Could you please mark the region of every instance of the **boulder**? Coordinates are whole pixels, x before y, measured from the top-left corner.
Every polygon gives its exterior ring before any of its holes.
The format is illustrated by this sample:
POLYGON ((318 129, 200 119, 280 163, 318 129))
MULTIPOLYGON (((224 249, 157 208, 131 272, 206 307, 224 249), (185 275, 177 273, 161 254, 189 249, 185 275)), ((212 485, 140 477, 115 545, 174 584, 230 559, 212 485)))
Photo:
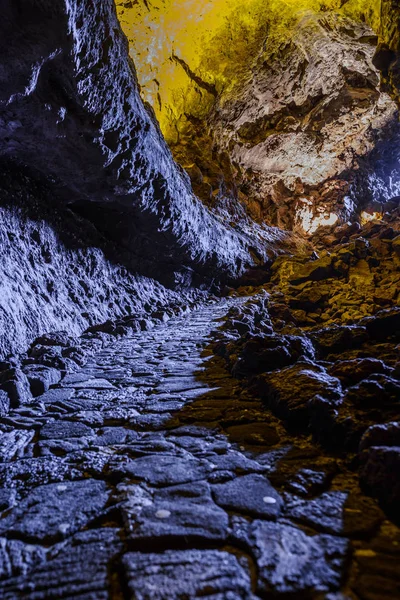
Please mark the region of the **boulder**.
POLYGON ((306 361, 299 361, 293 366, 268 374, 260 376, 257 380, 257 386, 262 398, 275 413, 282 418, 289 421, 298 426, 308 425, 309 420, 309 403, 317 396, 321 396, 335 408, 341 404, 341 386, 339 380, 329 375, 323 367, 315 363, 306 361))
POLYGON ((358 325, 352 325, 346 326, 338 325, 332 327, 323 329, 311 334, 311 338, 319 354, 323 357, 325 357, 331 354, 338 354, 345 351, 358 348, 369 339, 368 333, 366 327, 358 325))
POLYGON ((29 365, 22 368, 29 382, 32 395, 36 397, 41 395, 48 391, 51 386, 56 384, 61 380, 62 376, 61 372, 55 368, 38 365, 29 365))
POLYGON ((363 488, 379 500, 383 505, 397 521, 400 519, 400 480, 398 475, 400 471, 400 446, 372 446, 363 452, 360 457, 361 464, 360 475, 360 480, 363 488))
POLYGON ((0 373, 0 388, 7 393, 10 401, 10 405, 14 408, 33 402, 32 395, 29 382, 26 376, 20 368, 12 368, 0 373))
POLYGON ((400 422, 388 422, 390 423, 378 424, 370 427, 362 437, 359 448, 360 452, 368 449, 374 446, 400 446, 400 422))
POLYGON ((373 358, 363 358, 344 361, 336 361, 333 366, 328 368, 329 374, 337 378, 341 381, 342 385, 346 387, 360 383, 364 379, 373 374, 390 374, 391 370, 383 361, 373 358))

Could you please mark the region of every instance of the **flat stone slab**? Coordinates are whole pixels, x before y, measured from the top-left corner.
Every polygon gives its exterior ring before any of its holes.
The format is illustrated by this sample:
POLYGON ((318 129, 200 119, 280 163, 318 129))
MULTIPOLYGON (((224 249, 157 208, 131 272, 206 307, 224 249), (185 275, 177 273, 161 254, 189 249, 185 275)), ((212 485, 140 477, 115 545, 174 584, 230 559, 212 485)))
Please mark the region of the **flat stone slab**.
POLYGON ((37 487, 24 498, 11 512, 7 517, 0 522, 0 532, 7 532, 11 536, 15 535, 29 542, 52 543, 70 536, 83 527, 102 511, 108 501, 109 495, 105 482, 88 479, 86 480, 51 484, 37 487))
POLYGON ((351 537, 367 537, 377 530, 379 526, 384 519, 384 515, 378 506, 376 501, 371 498, 365 497, 358 494, 353 497, 348 492, 332 491, 323 494, 317 498, 310 500, 296 499, 286 512, 291 518, 318 531, 351 537))
POLYGON ((64 421, 55 421, 44 425, 40 430, 39 434, 41 439, 48 440, 54 439, 57 440, 61 440, 69 438, 84 437, 89 437, 94 435, 94 431, 82 422, 70 421, 62 420, 64 421))
POLYGON ((256 560, 258 568, 258 591, 264 596, 269 594, 296 597, 305 597, 310 598, 319 593, 338 590, 341 584, 345 565, 348 554, 348 540, 329 535, 320 535, 310 536, 294 526, 278 523, 256 520, 247 528, 241 528, 239 535, 241 540, 247 542, 251 548, 256 560))
POLYGON ((223 541, 227 538, 228 524, 228 515, 211 500, 205 503, 190 502, 181 497, 177 502, 157 502, 144 508, 134 522, 129 523, 131 531, 128 536, 130 540, 138 541, 138 547, 141 548, 146 544, 152 547, 156 544, 170 545, 175 543, 180 537, 184 543, 197 542, 223 541))
MULTIPOLYGON (((196 480, 205 479, 207 475, 207 467, 200 460, 192 459, 185 459, 174 456, 154 454, 127 461, 115 466, 120 470, 127 475, 143 480, 152 485, 158 486, 167 485, 172 485, 196 480)), ((111 463, 110 468, 114 466, 111 463)))
POLYGON ((225 483, 213 485, 212 490, 214 498, 216 503, 226 509, 275 520, 279 515, 281 511, 283 502, 281 497, 275 490, 267 479, 261 475, 246 475, 248 476, 238 477, 225 483))
MULTIPOLYGON (((119 530, 114 528, 102 528, 78 533, 65 543, 56 548, 45 558, 45 552, 42 547, 25 545, 20 542, 8 542, 5 549, 10 560, 12 573, 8 579, 0 582, 0 597, 5 600, 40 600, 68 598, 76 598, 88 600, 109 600, 109 565, 121 551, 122 544, 119 537, 119 530)), ((0 540, 0 562, 3 548, 0 540)))
POLYGON ((83 381, 69 383, 64 381, 63 384, 64 387, 71 387, 78 390, 85 389, 103 390, 112 389, 117 389, 115 386, 105 379, 98 379, 90 378, 83 381))
POLYGON ((250 576, 241 565, 233 554, 214 550, 189 550, 187 551, 169 551, 159 554, 145 554, 138 552, 126 554, 122 560, 128 583, 129 592, 133 598, 143 600, 176 600, 200 598, 213 598, 223 600, 250 600, 251 596, 250 576))

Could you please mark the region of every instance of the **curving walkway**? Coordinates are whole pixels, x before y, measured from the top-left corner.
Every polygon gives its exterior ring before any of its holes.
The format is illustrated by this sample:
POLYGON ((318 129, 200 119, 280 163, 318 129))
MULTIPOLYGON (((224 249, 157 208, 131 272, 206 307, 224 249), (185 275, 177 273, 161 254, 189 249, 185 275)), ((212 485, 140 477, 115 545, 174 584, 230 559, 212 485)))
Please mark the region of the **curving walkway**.
POLYGON ((380 550, 369 542, 385 519, 373 501, 361 496, 353 476, 343 461, 323 455, 305 438, 292 439, 277 420, 269 415, 257 400, 246 395, 207 348, 210 335, 235 299, 213 304, 109 346, 95 354, 88 364, 38 399, 34 406, 16 410, 1 420, 0 455, 0 511, 0 598, 31 600, 52 599, 99 600, 105 599, 182 600, 201 597, 210 600, 252 600, 271 597, 340 600, 347 598, 373 598, 361 577, 369 573, 368 557, 380 550), (364 563, 349 563, 350 555, 358 552, 364 563), (350 596, 335 593, 341 588, 351 589, 350 596))

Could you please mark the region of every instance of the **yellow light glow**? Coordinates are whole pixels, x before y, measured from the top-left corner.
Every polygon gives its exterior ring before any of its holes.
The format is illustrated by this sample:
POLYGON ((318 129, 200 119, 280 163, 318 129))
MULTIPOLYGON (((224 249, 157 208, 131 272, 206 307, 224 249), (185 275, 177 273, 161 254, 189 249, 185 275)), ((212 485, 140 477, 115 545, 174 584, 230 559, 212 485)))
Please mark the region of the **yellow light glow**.
POLYGON ((281 42, 289 38, 294 27, 305 11, 339 10, 357 20, 367 20, 372 27, 377 27, 379 20, 379 2, 375 0, 350 0, 341 7, 343 0, 245 0, 116 0, 117 9, 121 24, 129 40, 131 54, 137 70, 143 98, 152 105, 166 137, 179 136, 179 120, 182 114, 189 112, 200 118, 206 116, 216 98, 206 90, 214 88, 219 97, 230 93, 249 73, 249 67, 262 51, 267 58, 269 53, 276 51, 281 42), (193 73, 206 84, 203 88, 191 85, 189 72, 193 73))
POLYGON ((378 221, 382 220, 383 216, 381 213, 377 212, 369 213, 365 211, 361 211, 361 224, 363 225, 369 222, 374 221, 378 221))
POLYGON ((296 221, 302 231, 309 235, 311 235, 317 231, 321 227, 329 227, 335 225, 339 219, 337 214, 330 212, 320 212, 315 215, 313 201, 303 198, 301 201, 300 207, 296 214, 296 221))

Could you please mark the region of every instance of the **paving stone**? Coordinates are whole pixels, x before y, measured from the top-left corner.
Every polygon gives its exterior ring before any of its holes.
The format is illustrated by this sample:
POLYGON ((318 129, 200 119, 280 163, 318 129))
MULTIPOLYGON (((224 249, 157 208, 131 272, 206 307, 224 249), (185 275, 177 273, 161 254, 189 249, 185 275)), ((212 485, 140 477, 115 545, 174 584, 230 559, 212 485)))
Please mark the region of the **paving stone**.
POLYGON ((338 590, 343 579, 348 551, 348 541, 334 536, 326 535, 309 536, 298 528, 280 523, 268 522, 257 520, 252 523, 247 530, 243 528, 239 533, 239 539, 248 544, 255 556, 259 572, 258 579, 258 588, 260 593, 296 597, 312 597, 318 593, 338 590))
POLYGON ((0 592, 2 587, 1 580, 22 575, 26 575, 35 566, 45 560, 46 554, 46 550, 41 546, 29 544, 16 540, 10 540, 0 537, 0 592))
POLYGON ((0 484, 6 487, 14 487, 25 490, 37 486, 44 485, 49 483, 80 479, 82 478, 82 471, 69 464, 63 457, 54 456, 50 458, 44 457, 25 458, 5 464, 0 464, 0 484))
POLYGON ((0 432, 0 462, 7 462, 12 460, 15 456, 19 454, 22 456, 26 447, 31 441, 35 435, 33 431, 18 430, 7 432, 0 432))
POLYGON ((15 489, 11 489, 3 488, 4 489, 0 489, 0 511, 4 511, 9 509, 16 504, 16 491, 15 489))
POLYGON ((212 488, 214 498, 217 504, 226 509, 269 519, 275 519, 279 516, 283 504, 282 499, 266 478, 260 475, 249 475, 241 477, 237 477, 231 481, 222 484, 214 485, 212 488))
MULTIPOLYGON (((0 597, 5 600, 45 600, 54 599, 105 600, 109 600, 109 570, 111 561, 115 560, 122 548, 118 530, 111 528, 102 528, 83 532, 76 535, 67 543, 53 548, 46 561, 40 562, 35 566, 31 559, 30 568, 26 576, 13 573, 13 576, 0 583, 0 597)), ((34 546, 30 554, 34 556, 34 546)), ((22 549, 20 552, 28 553, 22 549)))
POLYGON ((66 482, 37 487, 29 493, 7 517, 0 522, 0 531, 20 537, 29 542, 48 543, 57 541, 66 538, 87 524, 103 510, 108 500, 109 494, 104 482, 87 479, 82 481, 66 482))
POLYGON ((71 382, 71 383, 63 381, 63 386, 68 387, 72 387, 79 390, 85 389, 89 390, 91 389, 98 390, 117 389, 110 382, 103 378, 104 379, 88 379, 83 381, 77 382, 71 382))
POLYGON ((180 600, 184 598, 208 598, 217 600, 248 600, 252 597, 249 574, 240 564, 235 556, 226 552, 211 550, 188 550, 186 551, 170 551, 159 554, 145 554, 138 552, 125 554, 122 561, 126 574, 130 595, 137 600, 180 600))
POLYGON ((94 431, 89 427, 83 423, 72 421, 54 421, 43 426, 40 430, 40 437, 45 440, 70 438, 79 437, 88 437, 94 435, 94 431))
POLYGON ((153 505, 144 508, 134 522, 127 523, 129 530, 128 538, 131 542, 135 542, 135 546, 141 548, 146 547, 154 550, 162 546, 170 546, 180 539, 185 543, 201 543, 215 541, 223 542, 227 537, 229 520, 227 514, 210 500, 200 503, 190 501, 191 499, 180 498, 179 502, 172 502, 156 500, 153 505))
POLYGON ((10 408, 10 398, 8 394, 4 391, 0 389, 0 417, 6 416, 9 412, 10 408))
POLYGON ((346 492, 334 491, 325 493, 313 500, 306 500, 294 499, 292 504, 287 511, 287 515, 293 519, 309 526, 318 531, 351 537, 364 537, 369 536, 377 530, 384 519, 384 515, 374 500, 360 495, 353 496, 346 492))
POLYGON ((47 391, 40 397, 40 401, 46 403, 50 403, 48 404, 55 403, 61 401, 66 401, 70 399, 73 394, 73 389, 63 388, 55 388, 47 391))
POLYGON ((132 460, 127 461, 119 467, 122 474, 140 479, 157 486, 164 485, 170 485, 203 479, 207 477, 207 466, 205 463, 195 459, 185 459, 174 456, 151 455, 132 460))
MULTIPOLYGON (((397 558, 393 525, 387 521, 375 501, 357 491, 357 473, 347 471, 347 461, 327 455, 305 435, 294 438, 225 369, 223 359, 213 357, 209 347, 203 352, 218 318, 225 315, 230 302, 240 313, 242 300, 234 299, 194 312, 186 319, 171 318, 167 323, 122 339, 117 339, 93 355, 89 362, 27 406, 13 407, 0 420, 0 517, 0 597, 9 600, 67 599, 98 600, 125 595, 141 600, 186 600, 202 597, 212 600, 257 600, 261 598, 283 598, 345 600, 349 537, 354 545, 354 567, 359 575, 348 580, 361 598, 380 600, 377 585, 371 585, 370 570, 386 598, 396 597, 395 571, 397 558), (345 490, 351 481, 351 493, 345 490)), ((353 385, 352 360, 360 361, 357 373, 374 377, 377 369, 394 377, 395 368, 381 369, 378 355, 372 362, 350 356, 341 365, 336 377, 353 385)), ((365 435, 360 458, 372 452, 393 452, 392 426, 386 425, 365 435)), ((350 329, 317 334, 320 356, 330 356, 350 329)), ((298 335, 289 335, 292 350, 312 358, 313 349, 298 335)), ((311 374, 330 374, 331 363, 323 361, 311 374)), ((282 370, 273 383, 289 391, 291 381, 281 382, 282 370)), ((234 322, 249 329, 251 322, 236 315, 234 322)), ((395 473, 386 469, 384 480, 394 481, 395 473)), ((358 352, 365 335, 349 348, 358 352)), ((272 335, 269 320, 264 335, 272 335)), ((359 337, 355 327, 349 331, 359 337)), ((391 422, 399 419, 390 413, 391 422)))

